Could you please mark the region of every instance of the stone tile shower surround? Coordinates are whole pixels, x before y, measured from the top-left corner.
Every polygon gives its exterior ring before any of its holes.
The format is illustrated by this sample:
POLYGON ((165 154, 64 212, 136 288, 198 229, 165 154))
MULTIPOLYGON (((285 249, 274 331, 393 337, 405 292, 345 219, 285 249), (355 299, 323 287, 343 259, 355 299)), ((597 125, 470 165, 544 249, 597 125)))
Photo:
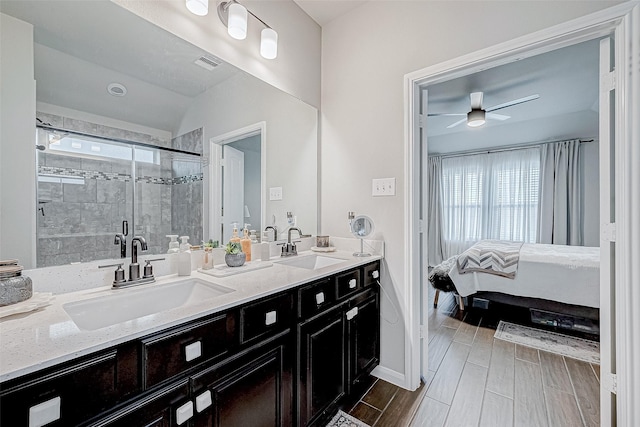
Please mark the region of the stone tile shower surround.
MULTIPOLYGON (((98 160, 38 151, 38 173, 58 182, 38 182, 37 243, 37 266, 41 267, 120 257, 119 246, 114 244, 114 235, 121 230, 123 219, 132 223, 133 212, 131 161, 114 159, 98 160)), ((168 234, 192 235, 191 242, 199 242, 202 238, 202 170, 200 158, 160 151, 158 164, 136 162, 136 193, 135 234, 144 236, 149 246, 148 253, 161 254, 166 252, 168 234), (198 226, 191 225, 190 221, 197 221, 198 226)), ((44 122, 101 137, 112 137, 166 147, 181 144, 176 148, 191 151, 190 147, 202 150, 202 130, 198 129, 171 141, 160 141, 152 136, 55 116, 38 114, 38 118, 44 122)), ((39 132, 39 138, 44 138, 45 132, 39 132)), ((134 234, 131 229, 129 239, 134 234)))

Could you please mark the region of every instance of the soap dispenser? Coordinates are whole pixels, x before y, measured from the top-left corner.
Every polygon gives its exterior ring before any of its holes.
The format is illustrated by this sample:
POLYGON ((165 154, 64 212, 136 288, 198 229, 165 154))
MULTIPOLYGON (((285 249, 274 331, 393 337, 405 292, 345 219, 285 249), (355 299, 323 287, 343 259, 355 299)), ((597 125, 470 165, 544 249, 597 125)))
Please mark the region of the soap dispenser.
POLYGON ((179 235, 167 235, 166 237, 170 238, 169 247, 168 251, 167 252, 168 254, 181 252, 179 248, 181 246, 177 240, 179 235))
POLYGON ((181 242, 179 247, 178 272, 178 276, 189 276, 191 273, 191 253, 190 249, 191 247, 188 242, 189 236, 180 236, 181 242))
POLYGON ((238 242, 238 244, 241 240, 239 236, 238 235, 238 224, 237 222, 233 222, 232 224, 233 228, 233 232, 232 236, 229 241, 230 242, 238 242))
POLYGON ((251 240, 249 236, 249 234, 248 227, 251 225, 246 223, 245 222, 243 232, 243 236, 240 240, 242 251, 245 254, 246 258, 246 262, 251 261, 251 240))

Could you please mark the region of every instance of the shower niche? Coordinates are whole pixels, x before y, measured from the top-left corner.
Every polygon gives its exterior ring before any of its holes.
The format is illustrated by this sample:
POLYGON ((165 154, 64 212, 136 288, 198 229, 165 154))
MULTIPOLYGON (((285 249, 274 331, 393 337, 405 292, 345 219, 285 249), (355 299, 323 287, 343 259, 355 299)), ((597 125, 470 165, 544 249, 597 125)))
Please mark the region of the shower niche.
POLYGON ((192 244, 199 244, 202 239, 203 195, 202 128, 165 142, 166 147, 148 143, 130 141, 125 138, 112 138, 38 125, 37 132, 36 168, 37 172, 36 252, 37 268, 121 257, 120 245, 115 243, 115 234, 128 230, 127 241, 128 255, 132 236, 144 236, 148 245, 148 254, 166 253, 168 240, 165 236, 169 234, 188 235, 192 244))

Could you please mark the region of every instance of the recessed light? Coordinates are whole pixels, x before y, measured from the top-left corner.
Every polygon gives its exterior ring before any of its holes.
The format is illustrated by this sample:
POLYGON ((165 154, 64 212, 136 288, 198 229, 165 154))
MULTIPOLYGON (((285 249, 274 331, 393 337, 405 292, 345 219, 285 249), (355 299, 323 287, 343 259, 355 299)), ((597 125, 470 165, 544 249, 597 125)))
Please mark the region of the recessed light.
POLYGON ((110 95, 120 97, 125 96, 127 92, 127 90, 125 86, 119 83, 111 83, 107 86, 107 90, 110 95))

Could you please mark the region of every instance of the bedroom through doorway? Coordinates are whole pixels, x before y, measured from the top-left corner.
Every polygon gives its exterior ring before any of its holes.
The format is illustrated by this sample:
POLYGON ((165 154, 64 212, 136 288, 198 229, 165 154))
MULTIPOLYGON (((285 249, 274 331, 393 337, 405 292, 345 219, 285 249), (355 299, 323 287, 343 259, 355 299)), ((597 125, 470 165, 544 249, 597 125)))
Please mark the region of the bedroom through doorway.
MULTIPOLYGON (((507 325, 528 337, 540 330, 591 341, 596 349, 599 341, 599 188, 592 183, 599 183, 599 71, 600 39, 593 39, 421 88, 426 101, 427 163, 422 165, 422 173, 427 179, 428 268, 451 270, 449 282, 440 289, 453 289, 457 304, 435 305, 429 304, 428 372, 434 376, 426 396, 449 404, 448 423, 463 409, 456 407, 462 399, 451 392, 474 376, 481 380, 472 382, 483 399, 477 403, 478 421, 513 416, 518 424, 526 414, 539 419, 541 426, 561 412, 577 425, 599 423, 599 350, 591 363, 563 356, 561 346, 535 346, 553 341, 548 335, 536 340, 515 342, 494 339, 494 333, 507 325), (522 242, 513 253, 494 252, 509 260, 506 269, 518 267, 513 278, 477 273, 458 274, 460 257, 492 251, 486 240, 522 242), (439 369, 449 363, 448 356, 469 350, 455 389, 451 387, 452 373, 439 369), (582 382, 583 395, 577 396, 572 387, 553 388, 548 374, 564 380, 563 384, 582 382), (472 113, 482 111, 486 123, 474 128, 472 113), (561 389, 568 398, 560 400, 543 399, 561 389), (575 258, 585 259, 581 268, 577 268, 575 258), (490 407, 495 399, 504 410, 490 407)), ((490 274, 503 265, 486 265, 486 258, 476 259, 466 259, 473 267, 488 266, 490 274)))

